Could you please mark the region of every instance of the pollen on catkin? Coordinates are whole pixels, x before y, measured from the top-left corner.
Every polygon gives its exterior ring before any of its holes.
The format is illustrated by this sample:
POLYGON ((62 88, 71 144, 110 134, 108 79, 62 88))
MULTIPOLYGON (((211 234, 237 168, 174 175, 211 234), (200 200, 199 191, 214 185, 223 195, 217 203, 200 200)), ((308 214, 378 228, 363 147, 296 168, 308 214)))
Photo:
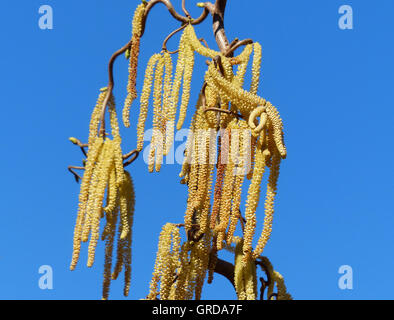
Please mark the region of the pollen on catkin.
POLYGON ((154 270, 150 286, 150 291, 147 297, 148 300, 155 300, 159 295, 161 300, 167 300, 170 294, 172 285, 174 284, 174 278, 176 270, 179 266, 178 259, 180 259, 180 239, 179 228, 173 224, 167 223, 162 229, 160 234, 158 248, 154 270))
POLYGON ((126 127, 130 127, 130 109, 132 102, 136 99, 137 95, 136 86, 137 70, 139 54, 140 50, 140 37, 141 39, 143 25, 142 25, 145 12, 145 3, 140 3, 142 4, 138 5, 134 13, 132 24, 132 41, 131 46, 128 51, 129 53, 129 73, 127 89, 127 95, 124 106, 123 111, 123 122, 126 127))
POLYGON ((237 295, 239 300, 256 300, 257 292, 257 287, 256 266, 254 261, 250 261, 245 265, 243 262, 243 254, 242 250, 243 244, 243 238, 236 237, 233 239, 236 245, 235 247, 234 278, 234 283, 237 295))
POLYGON ((191 84, 192 76, 194 65, 195 58, 193 49, 189 46, 186 46, 184 56, 185 63, 183 79, 183 87, 182 96, 179 114, 179 117, 177 125, 177 130, 181 129, 186 116, 187 108, 189 103, 190 97, 191 84))
POLYGON ((153 129, 151 142, 150 147, 150 151, 149 158, 148 162, 149 172, 153 172, 155 163, 156 159, 156 171, 159 172, 162 162, 163 155, 164 137, 163 127, 162 108, 162 101, 163 79, 164 67, 165 65, 164 56, 161 55, 158 61, 154 78, 153 103, 153 129))
POLYGON ((147 116, 149 101, 149 99, 151 92, 153 80, 153 75, 155 66, 161 57, 161 54, 155 54, 149 59, 145 74, 144 82, 140 100, 140 112, 137 127, 137 150, 140 151, 142 150, 144 142, 145 124, 147 116))
POLYGON ((264 227, 261 235, 257 245, 253 253, 253 258, 255 259, 262 254, 265 246, 269 239, 271 233, 272 227, 273 218, 274 210, 274 201, 277 190, 277 183, 279 175, 280 161, 280 157, 277 153, 273 155, 272 163, 270 169, 270 174, 268 182, 267 189, 265 204, 265 210, 264 227))
POLYGON ((243 243, 244 260, 245 264, 251 257, 252 251, 252 242, 256 227, 256 210, 259 202, 260 192, 260 187, 263 175, 265 171, 266 165, 265 159, 262 148, 261 144, 257 145, 255 160, 255 166, 254 166, 252 179, 248 190, 248 194, 246 202, 245 213, 246 222, 244 234, 244 245, 243 243))

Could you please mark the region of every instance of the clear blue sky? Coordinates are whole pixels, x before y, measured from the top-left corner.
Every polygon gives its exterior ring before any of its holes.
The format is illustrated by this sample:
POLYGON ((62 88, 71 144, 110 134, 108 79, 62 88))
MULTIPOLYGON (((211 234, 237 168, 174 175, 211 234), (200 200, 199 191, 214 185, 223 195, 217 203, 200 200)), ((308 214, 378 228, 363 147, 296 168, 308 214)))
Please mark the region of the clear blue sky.
MULTIPOLYGON (((394 4, 393 0, 363 1, 337 0, 314 1, 266 0, 241 1, 229 0, 226 15, 226 30, 229 38, 252 38, 263 45, 262 87, 260 94, 277 106, 284 120, 288 157, 282 165, 272 237, 264 253, 285 277, 289 290, 296 299, 393 299, 394 273, 393 151, 392 144, 394 62, 394 44, 392 40, 394 4), (354 13, 354 30, 339 30, 339 6, 352 5, 354 13), (354 275, 353 290, 340 290, 338 268, 342 265, 351 265, 354 275)), ((132 13, 138 1, 68 0, 17 0, 3 2, 0 29, 2 46, 0 63, 1 77, 2 132, 0 165, 2 169, 0 236, 0 299, 100 299, 103 264, 103 245, 98 248, 96 263, 92 269, 86 268, 86 246, 76 271, 69 270, 79 187, 66 169, 69 164, 79 165, 83 156, 68 140, 69 135, 86 141, 90 114, 100 88, 107 85, 107 62, 112 53, 129 41, 132 13), (54 30, 41 30, 38 26, 39 6, 50 4, 54 11, 54 30), (54 290, 40 290, 38 286, 40 265, 53 266, 54 290)), ((146 297, 153 268, 159 233, 164 222, 182 222, 187 189, 178 182, 179 165, 165 165, 160 174, 149 174, 141 157, 130 169, 136 185, 137 202, 133 240, 133 265, 131 299, 146 297)), ((178 25, 160 4, 152 11, 143 41, 139 71, 139 91, 147 59, 154 53, 160 51, 163 38, 178 25)), ((231 284, 217 275, 215 284, 205 286, 204 299, 235 299, 231 284)), ((128 62, 120 58, 115 67, 117 102, 124 100, 128 62)), ((135 122, 138 104, 134 104, 132 129, 122 129, 125 152, 135 147, 135 122)), ((192 104, 196 99, 205 68, 203 59, 193 77, 192 104)), ((214 48, 210 19, 195 29, 214 48)), ((112 283, 111 298, 122 299, 122 280, 112 283)), ((186 0, 192 15, 197 16, 200 11, 193 0, 186 0)), ((168 46, 175 49, 177 41, 171 40, 168 46)), ((260 206, 259 222, 261 227, 263 213, 260 206)))

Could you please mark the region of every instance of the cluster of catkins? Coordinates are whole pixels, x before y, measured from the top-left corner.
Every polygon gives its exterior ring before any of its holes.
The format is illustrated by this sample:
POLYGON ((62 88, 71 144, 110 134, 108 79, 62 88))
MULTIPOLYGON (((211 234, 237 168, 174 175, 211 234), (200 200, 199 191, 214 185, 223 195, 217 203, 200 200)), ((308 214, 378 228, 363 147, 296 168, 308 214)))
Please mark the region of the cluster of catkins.
MULTIPOLYGON (((131 275, 131 250, 133 218, 135 205, 135 195, 133 183, 129 173, 124 170, 119 128, 114 99, 112 95, 108 97, 109 92, 107 88, 102 88, 92 114, 90 123, 87 158, 84 164, 85 169, 81 184, 79 199, 79 206, 74 233, 74 240, 72 260, 70 269, 74 270, 79 259, 81 242, 89 242, 87 267, 94 265, 95 251, 99 238, 101 218, 105 218, 106 222, 102 232, 101 238, 105 243, 105 257, 102 299, 108 299, 110 282, 116 279, 124 267, 124 278, 125 276, 124 293, 125 297, 129 294, 131 275), (112 139, 99 131, 103 115, 108 106, 109 111, 112 139), (116 262, 112 269, 113 252, 116 235, 117 239, 116 262)), ((128 94, 126 98, 123 110, 123 122, 126 127, 130 126, 129 118, 130 108, 133 101, 137 96, 136 87, 136 76, 140 42, 146 4, 142 3, 137 8, 134 14, 132 25, 132 42, 126 53, 129 59, 129 76, 127 88, 128 94)))
POLYGON ((133 182, 128 172, 124 170, 119 129, 113 96, 109 100, 109 109, 112 139, 98 135, 98 131, 103 104, 108 93, 107 88, 102 88, 96 106, 93 111, 90 124, 89 140, 88 144, 89 148, 85 165, 85 169, 80 188, 79 205, 74 234, 73 254, 70 269, 74 270, 79 259, 81 243, 89 241, 87 266, 91 267, 94 263, 96 246, 100 237, 100 220, 105 217, 106 223, 100 238, 106 243, 103 288, 102 298, 107 300, 111 278, 115 280, 124 266, 125 272, 125 283, 124 294, 128 296, 131 274, 131 230, 133 219, 135 202, 133 182), (112 273, 112 259, 115 236, 118 229, 116 265, 112 273))
MULTIPOLYGON (((164 49, 149 59, 140 98, 140 111, 137 127, 137 151, 142 151, 150 97, 153 94, 153 128, 148 161, 149 172, 160 171, 164 157, 171 150, 175 131, 183 127, 189 105, 191 84, 196 52, 210 60, 208 68, 191 123, 180 177, 189 190, 183 225, 166 224, 160 236, 157 257, 148 299, 200 299, 205 278, 208 273, 208 282, 212 281, 218 251, 236 243, 235 283, 239 299, 255 299, 257 287, 254 261, 260 257, 271 233, 280 162, 287 155, 283 139, 283 126, 278 111, 271 103, 257 95, 262 57, 262 49, 259 43, 248 44, 238 56, 229 56, 204 46, 196 36, 193 26, 189 23, 184 26, 179 45, 177 62, 174 74, 173 69, 172 53, 164 49), (268 167, 269 173, 266 193, 264 227, 254 249, 253 242, 256 229, 256 211, 259 203, 262 178, 268 167), (241 210, 242 187, 246 179, 250 181, 245 209, 241 210), (245 77, 253 51, 251 84, 249 89, 244 88, 245 77), (179 227, 185 227, 187 240, 182 244, 179 227), (242 238, 234 236, 239 220, 242 226, 242 238), (243 210, 246 224, 241 214, 243 210)), ((125 265, 125 295, 130 284, 131 240, 131 230, 134 208, 134 191, 130 176, 123 168, 121 144, 113 97, 107 98, 112 130, 112 139, 97 134, 107 93, 105 88, 101 93, 93 113, 90 127, 89 148, 81 188, 78 214, 74 238, 74 250, 71 269, 75 268, 79 256, 81 241, 87 241, 90 233, 88 266, 93 265, 95 248, 99 237, 99 222, 105 216, 107 221, 102 237, 106 242, 103 298, 107 298, 110 279, 115 279, 125 265), (111 273, 112 254, 117 220, 120 220, 117 256, 115 271, 111 273), (104 205, 105 193, 108 201, 104 205)), ((142 3, 136 9, 133 20, 132 43, 126 53, 129 63, 128 93, 123 110, 123 122, 126 127, 130 126, 130 107, 137 96, 136 78, 140 41, 143 31, 146 3, 142 3)))
MULTIPOLYGON (((150 172, 160 170, 164 156, 171 150, 174 135, 176 114, 178 109, 177 130, 181 129, 185 119, 190 97, 190 86, 196 53, 211 59, 205 77, 204 85, 199 97, 191 124, 181 174, 182 182, 188 186, 188 198, 184 221, 184 226, 188 235, 193 234, 183 246, 176 244, 170 249, 171 236, 178 232, 176 227, 165 226, 161 235, 154 274, 148 298, 172 299, 181 297, 176 292, 182 277, 193 279, 186 292, 180 295, 184 298, 193 298, 191 291, 195 291, 194 297, 198 299, 203 281, 199 279, 207 273, 212 277, 217 252, 235 241, 234 235, 238 221, 242 219, 241 212, 241 202, 242 186, 246 179, 250 181, 244 214, 246 221, 243 231, 242 240, 237 243, 237 258, 247 270, 261 254, 271 233, 280 162, 286 155, 286 150, 283 140, 283 126, 278 111, 271 103, 257 95, 260 78, 260 71, 262 56, 262 49, 259 43, 248 44, 237 57, 228 57, 221 53, 208 48, 199 41, 192 25, 188 24, 185 28, 180 39, 177 64, 173 76, 171 54, 166 51, 153 55, 148 62, 140 102, 140 112, 137 129, 137 148, 142 151, 150 95, 153 87, 153 130, 148 167, 150 172), (259 203, 262 180, 266 169, 270 169, 266 193, 264 227, 254 249, 252 245, 256 228, 256 211, 259 203), (184 276, 180 261, 182 255, 188 249, 189 265, 193 265, 192 251, 203 243, 205 249, 198 258, 206 263, 200 264, 204 267, 197 272, 190 267, 190 274, 184 276), (245 75, 253 52, 251 85, 247 91, 244 87, 245 75), (216 167, 216 181, 213 182, 216 167), (157 289, 160 281, 162 289, 157 289), (174 253, 177 247, 181 252, 174 253)), ((256 279, 251 275, 252 282, 246 282, 244 293, 239 293, 240 298, 254 299, 256 295, 256 279)))
POLYGON ((152 279, 150 286, 150 292, 146 299, 150 300, 154 300, 158 298, 161 300, 182 300, 201 299, 202 289, 205 278, 205 274, 208 267, 210 242, 211 238, 208 231, 198 242, 190 241, 186 241, 181 246, 180 226, 169 223, 164 226, 160 235, 157 256, 152 279))

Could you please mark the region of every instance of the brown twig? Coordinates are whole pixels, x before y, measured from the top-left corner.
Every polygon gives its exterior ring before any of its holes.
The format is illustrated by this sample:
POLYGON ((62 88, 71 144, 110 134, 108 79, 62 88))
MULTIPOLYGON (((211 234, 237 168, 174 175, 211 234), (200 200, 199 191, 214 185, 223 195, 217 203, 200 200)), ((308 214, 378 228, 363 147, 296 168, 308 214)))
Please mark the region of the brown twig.
POLYGON ((187 24, 183 24, 183 25, 172 32, 167 36, 163 42, 162 49, 162 50, 167 52, 171 54, 174 54, 178 52, 179 50, 180 49, 173 51, 169 51, 167 48, 167 43, 171 37, 172 37, 177 33, 182 30, 187 26, 187 24))
POLYGON ((209 49, 209 46, 207 42, 204 38, 199 38, 199 41, 202 43, 209 49))
POLYGON ((99 136, 105 137, 105 116, 106 108, 108 104, 110 98, 111 98, 114 86, 113 68, 115 60, 118 59, 116 58, 125 52, 126 52, 131 45, 133 40, 131 39, 127 44, 113 54, 109 62, 108 69, 109 82, 107 88, 107 94, 105 98, 103 103, 102 108, 100 119, 100 123, 99 136))
POLYGON ((230 114, 234 115, 237 119, 243 119, 244 117, 242 115, 232 111, 226 109, 222 109, 214 107, 210 107, 212 108, 207 108, 202 111, 206 112, 211 111, 219 112, 223 113, 230 114))
POLYGON ((204 21, 208 15, 209 11, 205 8, 201 15, 196 19, 191 19, 193 18, 183 16, 176 12, 170 0, 152 0, 147 3, 147 5, 145 9, 145 14, 143 20, 142 34, 140 35, 143 35, 145 30, 146 22, 147 17, 150 11, 156 4, 161 3, 165 5, 172 16, 177 20, 183 23, 191 22, 191 24, 195 25, 199 24, 204 21))
POLYGON ((259 279, 261 283, 260 294, 260 300, 264 300, 264 295, 265 289, 267 285, 267 284, 264 278, 262 277, 259 278, 259 279))
POLYGON ((225 56, 227 56, 227 57, 233 54, 235 50, 242 46, 246 46, 246 45, 254 43, 252 39, 245 39, 241 41, 238 41, 234 44, 230 45, 229 49, 225 52, 225 56))
POLYGON ((213 30, 215 37, 216 41, 221 52, 224 53, 227 51, 230 45, 225 33, 224 26, 224 16, 227 0, 216 0, 215 5, 210 2, 204 2, 204 8, 209 11, 212 16, 213 20, 213 30))
POLYGON ((186 17, 190 19, 191 17, 191 15, 190 14, 186 8, 185 2, 187 1, 183 0, 182 1, 182 10, 184 13, 186 17))
POLYGON ((84 167, 72 166, 68 166, 68 170, 73 174, 75 179, 78 184, 80 179, 81 181, 82 179, 83 178, 79 176, 74 170, 74 169, 77 170, 82 170, 86 169, 84 167))
POLYGON ((138 157, 140 152, 136 149, 132 151, 125 155, 123 155, 123 159, 125 160, 133 156, 132 158, 127 161, 123 163, 123 167, 125 168, 134 162, 138 157))

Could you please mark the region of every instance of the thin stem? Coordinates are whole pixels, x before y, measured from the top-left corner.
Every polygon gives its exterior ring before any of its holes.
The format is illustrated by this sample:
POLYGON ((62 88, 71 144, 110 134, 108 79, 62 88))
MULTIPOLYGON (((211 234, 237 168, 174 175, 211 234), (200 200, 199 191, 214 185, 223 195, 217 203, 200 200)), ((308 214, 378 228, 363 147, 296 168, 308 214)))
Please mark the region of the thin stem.
POLYGON ((235 50, 242 46, 246 46, 246 45, 254 43, 252 39, 245 39, 241 41, 237 41, 235 44, 231 45, 230 46, 228 50, 226 51, 225 56, 229 56, 233 54, 235 50))
POLYGON ((138 157, 140 152, 135 149, 129 153, 125 155, 123 155, 123 159, 125 160, 129 158, 131 158, 130 159, 123 163, 123 167, 125 168, 134 162, 138 157))
POLYGON ((72 166, 68 166, 68 170, 72 173, 77 183, 79 183, 80 180, 82 180, 82 177, 77 174, 74 170, 74 169, 77 170, 83 170, 86 168, 82 167, 72 166))
POLYGON ((189 18, 190 20, 191 16, 187 9, 186 10, 185 0, 182 0, 182 9, 187 18, 189 18))
POLYGON ((152 0, 147 3, 147 5, 145 9, 145 14, 143 20, 143 25, 141 37, 144 33, 146 24, 146 20, 148 15, 150 11, 156 4, 161 3, 165 5, 172 16, 177 20, 181 22, 186 23, 190 21, 194 25, 201 24, 199 23, 203 22, 208 15, 209 11, 205 8, 201 15, 196 19, 191 19, 193 18, 183 16, 176 12, 170 0, 152 0))
POLYGON ((172 51, 168 51, 167 47, 167 43, 171 37, 172 37, 177 33, 184 29, 187 25, 188 24, 183 24, 183 25, 172 32, 166 37, 164 41, 162 46, 162 50, 163 50, 171 54, 174 54, 178 52, 180 50, 172 51))
POLYGON ((131 39, 127 44, 113 54, 109 62, 108 69, 109 82, 108 85, 107 90, 107 94, 105 98, 102 106, 102 110, 100 118, 100 123, 99 136, 105 137, 105 116, 106 108, 111 97, 113 92, 114 84, 113 67, 116 60, 118 56, 119 56, 128 50, 128 48, 132 45, 133 39, 131 39))
MULTIPOLYGON (((100 119, 100 123, 99 136, 105 137, 105 116, 106 108, 110 98, 111 98, 114 86, 113 67, 116 58, 128 50, 131 46, 133 39, 131 39, 126 45, 113 54, 109 62, 108 67, 109 83, 108 81, 107 91, 108 93, 103 103, 103 105, 100 119)), ((192 19, 189 17, 185 17, 177 13, 172 4, 169 0, 151 0, 146 4, 145 12, 142 23, 143 25, 142 27, 141 38, 144 33, 146 24, 146 20, 148 15, 150 11, 155 5, 159 3, 163 3, 167 8, 172 16, 176 19, 184 23, 190 22, 194 25, 198 24, 204 21, 208 14, 206 7, 198 19, 192 19)))

